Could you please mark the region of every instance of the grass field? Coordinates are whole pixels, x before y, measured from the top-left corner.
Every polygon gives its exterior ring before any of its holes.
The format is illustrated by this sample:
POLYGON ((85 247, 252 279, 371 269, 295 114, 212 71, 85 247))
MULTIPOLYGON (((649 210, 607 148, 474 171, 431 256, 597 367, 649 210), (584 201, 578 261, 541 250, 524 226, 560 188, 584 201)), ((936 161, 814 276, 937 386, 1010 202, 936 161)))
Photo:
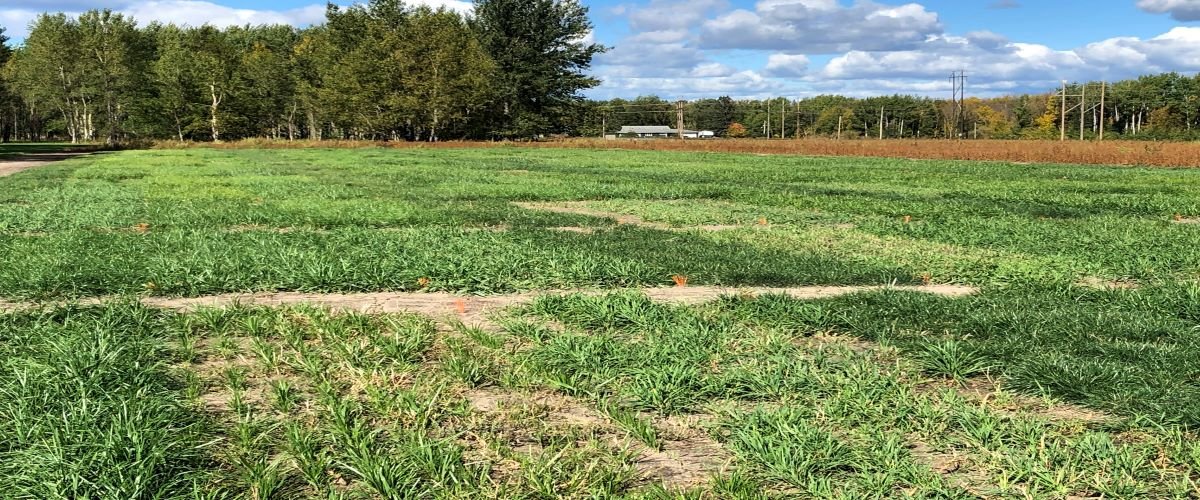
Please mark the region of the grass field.
POLYGON ((17 497, 480 498, 1069 497, 1200 497, 1200 251, 1200 171, 1060 165, 669 152, 490 148, 486 149, 168 150, 122 152, 63 161, 0 179, 0 299, 0 445, 0 489, 17 497), (452 308, 433 314, 356 312, 301 305, 162 310, 136 300, 279 291, 318 293, 394 292, 408 297, 556 292, 485 313, 452 308), (697 305, 655 301, 636 289, 684 285, 695 288, 953 284, 978 288, 966 298, 888 289, 814 298, 736 293, 697 305))

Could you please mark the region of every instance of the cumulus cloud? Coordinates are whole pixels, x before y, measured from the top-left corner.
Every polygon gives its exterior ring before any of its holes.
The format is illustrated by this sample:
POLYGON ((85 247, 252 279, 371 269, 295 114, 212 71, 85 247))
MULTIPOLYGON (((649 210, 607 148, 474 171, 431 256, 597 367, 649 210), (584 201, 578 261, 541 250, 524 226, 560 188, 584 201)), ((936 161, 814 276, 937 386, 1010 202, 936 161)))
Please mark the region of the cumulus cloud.
POLYGON ((120 10, 130 15, 143 24, 155 21, 166 23, 197 25, 209 24, 222 27, 250 24, 285 24, 304 26, 320 22, 324 19, 325 7, 321 5, 311 5, 295 9, 278 11, 272 10, 238 9, 200 0, 154 0, 131 3, 120 10))
POLYGON ((784 89, 780 83, 754 71, 745 70, 722 76, 697 78, 691 76, 654 78, 640 77, 618 77, 606 78, 600 87, 590 93, 597 98, 628 97, 632 96, 654 94, 671 99, 689 99, 708 98, 724 95, 729 95, 739 98, 772 94, 779 95, 784 89))
POLYGON ((1164 34, 1145 40, 1134 37, 1124 37, 1114 38, 1090 44, 1076 51, 1091 64, 1110 77, 1119 78, 1127 77, 1148 73, 1175 71, 1187 72, 1200 71, 1200 52, 1195 49, 1200 46, 1200 27, 1176 27, 1164 34))
POLYGON ((887 88, 879 82, 895 81, 907 87, 916 88, 923 81, 949 86, 945 81, 952 71, 966 70, 975 89, 1009 90, 1020 88, 1049 88, 1053 82, 1063 79, 1073 80, 1130 78, 1141 74, 1170 71, 1200 71, 1200 54, 1193 48, 1200 45, 1200 28, 1177 27, 1164 34, 1151 38, 1121 37, 1108 39, 1071 50, 1056 50, 1044 45, 1004 41, 991 35, 972 34, 964 37, 942 36, 932 38, 915 50, 879 52, 852 51, 832 59, 817 74, 817 80, 839 84, 849 81, 870 81, 872 86, 887 88))
MULTIPOLYGON (((8 34, 16 38, 22 38, 28 34, 28 26, 41 12, 63 12, 75 14, 91 9, 109 8, 131 16, 142 24, 155 22, 197 25, 209 24, 222 27, 249 24, 288 24, 302 27, 324 21, 325 2, 317 2, 297 8, 282 10, 234 8, 222 4, 217 0, 49 0, 39 1, 36 8, 29 8, 30 0, 0 0, 0 24, 9 29, 8 34)), ((425 5, 435 8, 442 7, 461 12, 471 12, 474 4, 465 0, 409 0, 409 5, 425 5)))
POLYGON ((1137 4, 1138 8, 1148 12, 1160 14, 1167 13, 1174 19, 1180 21, 1200 21, 1200 0, 1138 0, 1137 4))
POLYGON ((5 34, 11 38, 24 38, 28 33, 28 25, 35 19, 39 12, 25 9, 2 9, 0 12, 0 25, 6 29, 5 34))
POLYGON ((1066 74, 1085 67, 1084 61, 1072 51, 1057 51, 1042 45, 1001 41, 991 36, 949 36, 944 35, 929 39, 912 50, 881 52, 850 51, 829 61, 819 74, 823 78, 839 80, 896 78, 917 79, 941 79, 958 70, 967 70, 973 81, 1027 80, 1048 74, 1067 76, 1066 74))
POLYGON ((642 74, 659 74, 683 72, 707 61, 701 51, 682 42, 661 43, 657 42, 639 42, 627 39, 625 42, 617 44, 612 50, 598 56, 594 62, 599 66, 611 66, 626 69, 635 69, 642 74))
POLYGON ((854 50, 871 51, 902 50, 916 47, 929 37, 943 33, 943 28, 937 14, 916 3, 892 6, 863 0, 849 6, 843 5, 836 0, 760 0, 753 11, 742 9, 732 11, 705 22, 700 29, 700 47, 716 49, 747 49, 768 50, 787 53, 822 54, 836 53, 854 50))
POLYGON ((768 60, 764 73, 770 76, 779 77, 800 77, 805 75, 808 69, 809 61, 807 56, 796 54, 788 54, 776 53, 768 56, 768 60))
MULTIPOLYGON (((29 0, 0 0, 0 10, 22 10, 38 12, 65 12, 82 11, 95 8, 105 8, 106 2, 99 0, 43 0, 32 2, 29 0)), ((111 1, 106 4, 111 5, 111 1)))
POLYGON ((620 12, 627 16, 631 29, 639 31, 685 30, 701 22, 713 11, 724 8, 728 5, 726 0, 651 0, 648 4, 642 7, 629 8, 622 6, 620 12))

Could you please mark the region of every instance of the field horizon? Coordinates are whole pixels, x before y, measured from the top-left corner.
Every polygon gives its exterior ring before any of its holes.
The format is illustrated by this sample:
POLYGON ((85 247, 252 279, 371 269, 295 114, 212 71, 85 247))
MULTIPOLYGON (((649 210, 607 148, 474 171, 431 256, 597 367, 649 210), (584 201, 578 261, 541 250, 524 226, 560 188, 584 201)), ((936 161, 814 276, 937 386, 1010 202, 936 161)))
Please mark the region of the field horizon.
POLYGON ((674 139, 606 139, 580 137, 528 142, 510 141, 455 141, 432 142, 327 140, 295 140, 247 139, 220 143, 200 142, 157 141, 150 145, 151 149, 351 149, 382 148, 407 149, 448 149, 505 147, 528 148, 573 148, 589 150, 621 149, 651 151, 769 154, 774 155, 948 160, 1112 166, 1200 168, 1200 143, 1193 141, 1109 140, 1070 141, 1022 139, 1018 140, 989 139, 969 140, 939 139, 843 139, 823 138, 678 140, 674 139))

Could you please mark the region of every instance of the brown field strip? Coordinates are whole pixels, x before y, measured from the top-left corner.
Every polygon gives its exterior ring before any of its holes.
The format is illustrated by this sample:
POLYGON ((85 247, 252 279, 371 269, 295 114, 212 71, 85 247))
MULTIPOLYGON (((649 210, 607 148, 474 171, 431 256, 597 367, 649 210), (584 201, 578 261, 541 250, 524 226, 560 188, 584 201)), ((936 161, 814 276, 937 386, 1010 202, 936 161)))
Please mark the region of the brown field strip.
POLYGON ((776 139, 654 140, 575 138, 537 142, 520 142, 451 141, 438 143, 354 141, 291 141, 257 140, 236 141, 219 144, 164 141, 156 144, 157 149, 196 148, 245 149, 364 148, 436 149, 524 147, 672 151, 774 155, 874 157, 916 159, 987 161, 1022 163, 1049 163, 1200 168, 1200 142, 1115 141, 995 140, 938 140, 934 139, 842 140, 819 138, 797 139, 776 139))

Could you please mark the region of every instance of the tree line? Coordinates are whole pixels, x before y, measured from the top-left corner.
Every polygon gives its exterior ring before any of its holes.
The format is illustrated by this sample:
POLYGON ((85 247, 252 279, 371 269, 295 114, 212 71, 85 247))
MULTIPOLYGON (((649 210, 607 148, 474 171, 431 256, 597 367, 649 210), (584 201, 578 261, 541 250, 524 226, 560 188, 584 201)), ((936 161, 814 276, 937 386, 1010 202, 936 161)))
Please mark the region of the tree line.
POLYGON ((586 74, 594 56, 606 48, 586 40, 592 28, 587 9, 575 0, 477 0, 471 17, 450 10, 408 6, 400 0, 373 0, 346 8, 329 4, 324 25, 301 29, 285 25, 240 26, 222 29, 211 26, 187 27, 155 23, 140 27, 132 18, 107 10, 91 10, 76 17, 43 13, 31 24, 29 36, 15 49, 0 37, 3 87, 0 91, 0 135, 6 140, 59 140, 116 144, 132 140, 161 139, 216 141, 246 138, 409 140, 528 138, 568 130, 582 100, 580 92, 600 83, 586 74))
MULTIPOLYGON (((787 98, 736 100, 729 97, 696 100, 685 103, 685 127, 694 130, 711 130, 724 137, 948 138, 1013 139, 1058 139, 1061 135, 1078 138, 1081 122, 1084 138, 1097 137, 1103 127, 1106 137, 1129 139, 1200 140, 1200 75, 1186 76, 1174 72, 1109 83, 1091 82, 1067 84, 1065 121, 1061 88, 1045 93, 969 99, 957 104, 948 99, 902 95, 861 98, 827 95, 804 99, 787 98)), ((615 134, 624 125, 677 125, 676 103, 652 95, 635 98, 590 101, 577 112, 578 130, 581 135, 615 134)))
MULTIPOLYGON (((364 139, 369 140, 526 139, 549 135, 596 136, 615 133, 623 125, 676 125, 676 103, 653 96, 602 101, 584 100, 580 93, 601 83, 587 74, 593 58, 606 48, 587 40, 592 28, 587 9, 574 0, 477 0, 469 17, 450 10, 408 6, 402 0, 373 0, 346 8, 328 5, 325 24, 303 29, 285 25, 181 27, 171 24, 138 25, 132 18, 107 10, 92 10, 77 16, 44 13, 31 24, 29 36, 15 49, 0 32, 0 139, 115 143, 161 139, 216 141, 259 137, 279 139, 364 139)), ((1065 116, 1058 88, 1040 94, 968 99, 964 102, 905 95, 860 98, 826 95, 803 99, 700 99, 685 103, 685 127, 729 137, 955 138, 1052 138, 1105 133, 1121 138, 1200 139, 1200 77, 1169 73, 1106 84, 1102 109, 1099 81, 1068 84, 1065 116)))

